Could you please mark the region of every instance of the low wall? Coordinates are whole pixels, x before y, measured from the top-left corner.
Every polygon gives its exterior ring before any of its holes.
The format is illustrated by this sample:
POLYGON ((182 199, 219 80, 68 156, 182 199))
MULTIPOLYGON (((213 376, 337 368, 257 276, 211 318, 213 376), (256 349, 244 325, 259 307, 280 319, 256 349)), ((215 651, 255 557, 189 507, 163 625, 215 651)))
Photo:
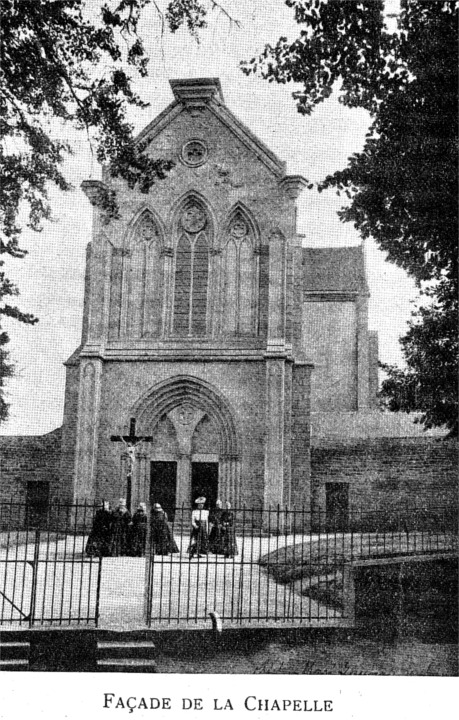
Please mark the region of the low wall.
POLYGON ((56 496, 65 497, 60 481, 61 431, 61 427, 43 436, 0 436, 0 500, 5 501, 13 500, 19 502, 26 502, 27 482, 32 481, 49 482, 49 495, 51 499, 56 496))
POLYGON ((436 555, 410 556, 359 561, 345 566, 344 592, 345 612, 354 621, 355 626, 385 635, 398 634, 424 636, 426 640, 433 639, 433 635, 447 640, 457 638, 458 626, 458 563, 456 554, 448 553, 436 555))
POLYGON ((352 438, 340 441, 316 441, 311 450, 311 465, 313 509, 326 510, 326 483, 340 482, 349 484, 349 508, 363 507, 377 511, 400 507, 401 502, 415 503, 422 507, 448 506, 457 504, 458 470, 458 443, 454 440, 444 440, 432 437, 394 438, 379 437, 374 439, 352 438))

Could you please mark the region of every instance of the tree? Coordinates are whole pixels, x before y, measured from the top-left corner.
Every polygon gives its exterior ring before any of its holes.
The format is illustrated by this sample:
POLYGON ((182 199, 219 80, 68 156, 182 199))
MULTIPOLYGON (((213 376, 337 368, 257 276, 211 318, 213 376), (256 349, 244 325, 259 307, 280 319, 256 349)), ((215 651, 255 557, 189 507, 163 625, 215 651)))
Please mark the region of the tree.
MULTIPOLYGON (((71 147, 59 138, 60 124, 66 123, 86 132, 99 162, 108 165, 113 177, 121 177, 131 186, 147 192, 156 181, 164 178, 173 165, 170 158, 153 158, 146 154, 144 145, 133 143, 133 129, 125 117, 128 107, 146 108, 147 104, 132 90, 134 75, 146 76, 148 61, 139 32, 139 22, 146 7, 150 5, 158 14, 163 27, 173 32, 184 26, 195 36, 205 25, 208 8, 222 9, 214 0, 170 0, 163 14, 153 0, 101 0, 97 13, 86 0, 0 0, 1 23, 0 30, 0 165, 2 176, 0 191, 0 254, 22 259, 26 253, 19 243, 22 228, 20 219, 25 215, 27 226, 36 231, 42 230, 43 224, 52 215, 47 193, 51 182, 64 192, 71 189, 62 167, 66 155, 72 152, 71 147)), ((18 290, 2 270, 0 274, 0 314, 31 325, 38 320, 34 316, 5 301, 5 297, 17 296, 18 290)), ((3 379, 12 374, 11 365, 6 362, 8 337, 4 332, 1 336, 0 398, 3 403, 3 379)), ((101 191, 99 202, 111 217, 118 213, 114 192, 101 191)), ((4 403, 0 420, 6 418, 7 408, 4 403)))
POLYGON ((298 83, 302 87, 293 93, 299 112, 307 115, 335 91, 345 106, 366 108, 372 119, 363 150, 350 157, 347 167, 325 178, 318 186, 319 191, 330 188, 346 195, 351 202, 339 211, 341 221, 353 222, 363 238, 373 236, 390 261, 405 269, 416 281, 424 298, 401 341, 406 367, 383 366, 388 376, 382 387, 382 395, 390 408, 408 411, 420 410, 426 427, 444 425, 457 434, 457 381, 458 359, 456 334, 457 316, 457 93, 458 77, 457 36, 458 2, 434 0, 401 0, 395 29, 391 29, 383 0, 328 2, 324 0, 286 0, 301 28, 299 37, 290 43, 284 36, 273 46, 267 45, 259 57, 242 64, 246 73, 256 72, 269 81, 298 83))

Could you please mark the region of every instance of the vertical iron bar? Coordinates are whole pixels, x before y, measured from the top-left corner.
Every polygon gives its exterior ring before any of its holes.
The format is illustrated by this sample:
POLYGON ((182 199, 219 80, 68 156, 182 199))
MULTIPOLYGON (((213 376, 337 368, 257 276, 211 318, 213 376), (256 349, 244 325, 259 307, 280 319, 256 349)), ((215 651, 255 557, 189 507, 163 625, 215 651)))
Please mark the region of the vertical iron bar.
POLYGON ((35 532, 35 545, 34 549, 33 570, 32 588, 31 601, 31 607, 29 621, 29 626, 32 627, 34 623, 35 617, 37 585, 38 577, 39 546, 40 542, 40 531, 38 528, 35 532))

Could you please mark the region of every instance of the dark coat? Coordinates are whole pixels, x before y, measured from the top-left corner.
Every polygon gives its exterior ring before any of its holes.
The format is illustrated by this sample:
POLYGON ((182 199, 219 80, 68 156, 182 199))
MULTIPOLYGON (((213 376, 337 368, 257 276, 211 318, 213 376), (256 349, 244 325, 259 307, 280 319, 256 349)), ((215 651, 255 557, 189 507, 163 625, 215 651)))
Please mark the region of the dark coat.
POLYGON ((130 555, 140 557, 145 555, 147 532, 147 525, 148 519, 146 514, 143 509, 137 509, 132 518, 132 525, 130 526, 129 543, 130 555))
POLYGON ((131 516, 127 508, 124 512, 117 508, 113 512, 113 519, 111 545, 111 556, 121 556, 129 554, 129 527, 131 523, 131 516))
POLYGON ((209 536, 209 552, 216 554, 223 554, 223 544, 222 521, 222 508, 216 508, 210 515, 209 521, 212 526, 209 536))
POLYGON ((162 510, 157 511, 153 511, 151 519, 151 538, 150 536, 152 554, 157 555, 166 555, 180 552, 176 544, 169 526, 167 514, 162 510))
POLYGON ((223 553, 225 557, 232 557, 238 554, 238 550, 235 536, 234 515, 229 509, 222 512, 221 521, 221 529, 222 537, 221 544, 223 553))
POLYGON ((111 539, 112 533, 113 515, 111 511, 101 508, 95 514, 92 528, 86 546, 86 554, 89 556, 101 556, 105 557, 111 555, 111 539))

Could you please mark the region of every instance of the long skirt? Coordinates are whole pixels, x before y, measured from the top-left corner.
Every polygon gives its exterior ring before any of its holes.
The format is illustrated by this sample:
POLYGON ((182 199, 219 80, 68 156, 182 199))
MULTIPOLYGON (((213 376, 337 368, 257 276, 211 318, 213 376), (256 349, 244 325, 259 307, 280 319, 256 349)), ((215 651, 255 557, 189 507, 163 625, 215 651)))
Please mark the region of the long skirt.
POLYGON ((189 555, 191 559, 195 555, 203 555, 209 553, 209 539, 206 528, 206 524, 198 522, 198 527, 193 527, 190 540, 190 545, 188 549, 189 555))
POLYGON ((117 516, 114 520, 112 528, 111 551, 111 556, 123 556, 129 554, 129 530, 130 516, 124 517, 117 516))
POLYGON ((129 543, 130 555, 134 557, 140 557, 145 556, 147 531, 147 525, 145 520, 145 523, 135 523, 131 526, 130 531, 129 543))
POLYGON ((227 526, 223 525, 222 530, 222 542, 221 540, 222 553, 226 558, 233 557, 238 554, 238 550, 235 535, 235 531, 233 526, 227 526))
POLYGON ((96 513, 93 526, 88 538, 85 551, 88 556, 100 556, 105 557, 110 556, 111 552, 112 514, 108 511, 102 510, 96 513))
POLYGON ((180 552, 179 550, 166 520, 159 519, 152 521, 151 530, 151 543, 152 553, 156 555, 166 555, 180 552))
POLYGON ((224 554, 224 532, 222 526, 219 524, 214 524, 210 532, 209 537, 209 552, 216 554, 224 554))

